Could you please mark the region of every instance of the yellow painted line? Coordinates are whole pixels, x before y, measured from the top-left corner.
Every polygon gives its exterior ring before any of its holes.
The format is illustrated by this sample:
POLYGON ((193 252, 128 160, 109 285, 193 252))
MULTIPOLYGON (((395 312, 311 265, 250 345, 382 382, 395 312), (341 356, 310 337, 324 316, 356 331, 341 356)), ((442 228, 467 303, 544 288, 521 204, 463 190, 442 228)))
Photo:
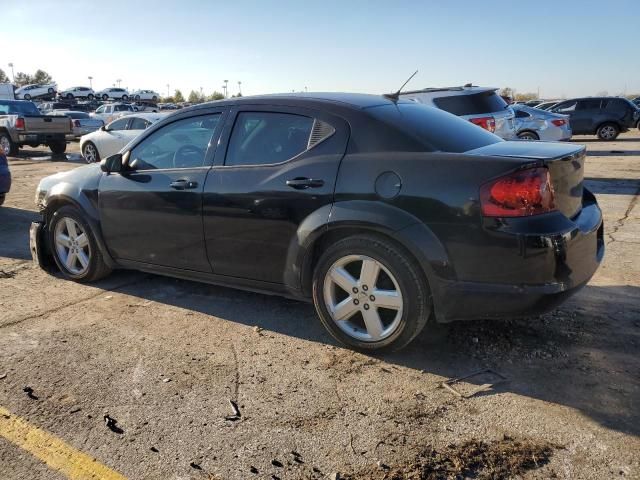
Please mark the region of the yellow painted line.
POLYGON ((101 464, 92 457, 74 448, 55 436, 30 424, 23 419, 0 407, 0 435, 12 443, 30 453, 51 468, 58 471, 71 480, 127 480, 124 476, 101 464))

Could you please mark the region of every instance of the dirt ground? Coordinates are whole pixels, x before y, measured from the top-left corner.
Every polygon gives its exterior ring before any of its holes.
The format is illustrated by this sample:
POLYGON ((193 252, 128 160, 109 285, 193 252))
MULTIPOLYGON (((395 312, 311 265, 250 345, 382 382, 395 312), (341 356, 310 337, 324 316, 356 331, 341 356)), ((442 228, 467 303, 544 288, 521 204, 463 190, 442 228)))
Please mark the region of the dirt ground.
MULTIPOLYGON (((379 357, 357 354, 336 344, 319 324, 311 304, 122 270, 92 286, 79 285, 42 272, 30 263, 28 226, 35 217, 34 192, 39 178, 83 164, 74 144, 66 158, 52 160, 44 150, 27 150, 10 161, 14 186, 0 212, 0 411, 10 412, 0 416, 0 479, 65 479, 63 474, 1 434, 14 415, 129 479, 321 479, 551 478, 574 479, 640 478, 640 206, 640 134, 636 129, 607 144, 585 136, 575 140, 588 146, 587 184, 597 196, 605 216, 607 251, 603 265, 588 286, 555 312, 530 320, 468 322, 430 327, 404 352, 379 357), (487 368, 493 370, 453 386, 467 395, 486 382, 503 381, 469 398, 460 398, 440 383, 487 368), (234 418, 230 400, 236 402, 241 416, 234 418), (108 429, 104 415, 118 422, 108 429)), ((48 440, 37 448, 55 450, 48 440)), ((100 478, 90 472, 85 478, 100 478)))

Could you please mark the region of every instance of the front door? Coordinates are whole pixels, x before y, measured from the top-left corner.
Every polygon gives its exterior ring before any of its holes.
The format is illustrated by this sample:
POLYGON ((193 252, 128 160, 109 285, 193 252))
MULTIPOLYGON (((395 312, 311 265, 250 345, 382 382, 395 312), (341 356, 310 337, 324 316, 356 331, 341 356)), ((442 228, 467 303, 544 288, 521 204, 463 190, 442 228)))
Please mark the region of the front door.
POLYGON ((138 143, 127 153, 126 170, 121 173, 104 174, 99 186, 99 203, 102 229, 107 247, 114 258, 162 266, 206 272, 211 272, 205 249, 202 221, 202 192, 214 153, 221 126, 222 111, 191 116, 174 121, 153 132, 138 143))
POLYGON ((227 148, 220 148, 213 168, 208 177, 204 193, 204 223, 207 251, 215 274, 282 284, 290 245, 296 241, 298 228, 308 216, 319 209, 332 203, 335 183, 340 162, 345 152, 349 134, 348 125, 341 119, 308 109, 280 107, 247 107, 239 108, 223 137, 227 148))

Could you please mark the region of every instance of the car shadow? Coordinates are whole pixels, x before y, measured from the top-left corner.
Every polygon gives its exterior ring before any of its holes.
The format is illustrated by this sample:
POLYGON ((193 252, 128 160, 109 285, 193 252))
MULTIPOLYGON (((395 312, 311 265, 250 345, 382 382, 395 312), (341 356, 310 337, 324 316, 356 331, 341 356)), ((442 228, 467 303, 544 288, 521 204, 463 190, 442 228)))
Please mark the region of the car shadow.
MULTIPOLYGON (((578 143, 602 143, 604 144, 608 142, 601 140, 597 138, 590 138, 582 139, 572 138, 569 142, 578 143)), ((640 138, 636 137, 632 138, 625 137, 627 138, 618 138, 610 142, 636 142, 640 141, 640 138)))
POLYGON ((86 164, 86 162, 80 153, 71 152, 62 154, 54 154, 49 150, 25 149, 21 149, 18 154, 8 157, 9 161, 23 160, 40 161, 61 161, 82 164, 86 164))
POLYGON ((640 191, 640 180, 637 180, 625 178, 609 178, 587 177, 584 180, 584 184, 592 193, 597 194, 628 195, 637 195, 640 191))
POLYGON ((615 157, 624 156, 640 156, 640 150, 623 150, 613 149, 611 150, 587 150, 586 155, 589 156, 600 157, 617 156, 615 157))
POLYGON ((24 260, 31 259, 29 247, 29 227, 31 222, 39 220, 39 214, 34 211, 4 206, 0 206, 0 257, 10 258, 24 260))
MULTIPOLYGON (((556 311, 532 319, 481 320, 443 325, 431 324, 405 349, 397 353, 381 355, 367 355, 373 359, 435 375, 444 379, 461 377, 484 368, 490 368, 506 377, 507 381, 479 395, 490 395, 497 392, 508 392, 574 408, 608 428, 640 436, 640 382, 634 372, 638 371, 638 346, 640 342, 640 288, 629 286, 587 286, 556 311)), ((125 294, 211 316, 213 333, 216 318, 318 343, 339 345, 321 325, 311 304, 282 298, 153 275, 143 281, 128 284, 116 290, 125 294)))

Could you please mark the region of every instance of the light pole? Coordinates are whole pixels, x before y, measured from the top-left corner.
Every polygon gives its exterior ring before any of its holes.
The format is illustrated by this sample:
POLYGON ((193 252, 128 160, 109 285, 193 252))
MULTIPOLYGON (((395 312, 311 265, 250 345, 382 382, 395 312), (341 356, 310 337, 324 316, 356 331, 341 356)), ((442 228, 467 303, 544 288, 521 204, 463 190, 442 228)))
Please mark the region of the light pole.
POLYGON ((15 84, 14 64, 11 62, 9 62, 8 65, 11 69, 12 75, 12 80, 15 84))
POLYGON ((167 89, 167 97, 171 96, 170 95, 170 84, 168 84, 166 85, 167 89))
POLYGON ((225 98, 228 98, 228 80, 224 80, 224 84, 225 98))
POLYGON ((92 76, 88 76, 88 79, 90 83, 90 87, 92 90, 92 81, 93 77, 92 76))
POLYGON ((118 86, 119 89, 122 80, 121 79, 117 79, 116 81, 118 86))
POLYGON ((240 81, 238 81, 238 90, 239 96, 242 96, 241 87, 242 82, 240 81))

